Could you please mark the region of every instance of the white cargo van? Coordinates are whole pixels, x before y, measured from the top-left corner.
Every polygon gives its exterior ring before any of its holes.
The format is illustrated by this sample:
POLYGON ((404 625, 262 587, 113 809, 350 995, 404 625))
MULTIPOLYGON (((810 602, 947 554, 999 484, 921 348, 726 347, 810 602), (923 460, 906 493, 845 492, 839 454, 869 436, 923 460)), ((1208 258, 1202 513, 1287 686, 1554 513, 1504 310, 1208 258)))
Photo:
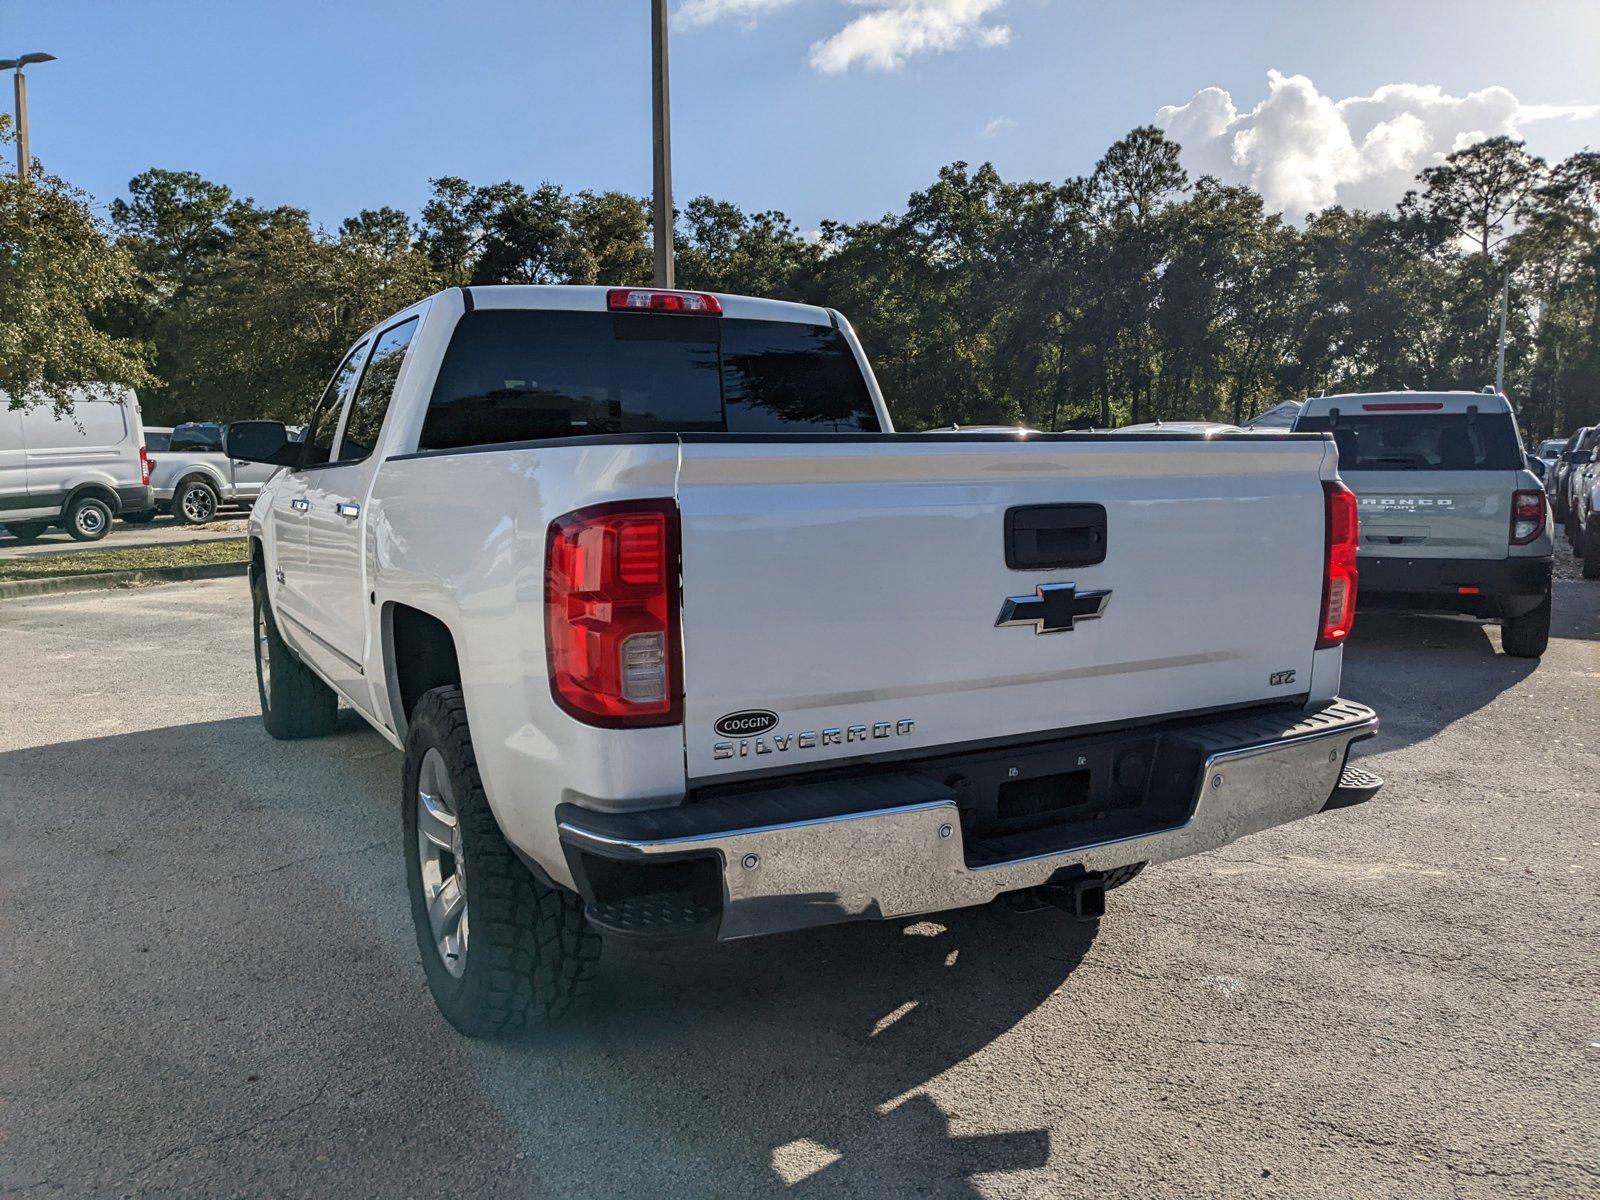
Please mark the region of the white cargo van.
POLYGON ((153 507, 149 466, 137 396, 131 388, 106 386, 77 391, 70 412, 59 416, 48 402, 16 409, 8 395, 0 391, 0 519, 11 534, 24 541, 37 538, 53 525, 61 524, 74 539, 85 541, 99 540, 109 531, 114 514, 138 514, 153 507))

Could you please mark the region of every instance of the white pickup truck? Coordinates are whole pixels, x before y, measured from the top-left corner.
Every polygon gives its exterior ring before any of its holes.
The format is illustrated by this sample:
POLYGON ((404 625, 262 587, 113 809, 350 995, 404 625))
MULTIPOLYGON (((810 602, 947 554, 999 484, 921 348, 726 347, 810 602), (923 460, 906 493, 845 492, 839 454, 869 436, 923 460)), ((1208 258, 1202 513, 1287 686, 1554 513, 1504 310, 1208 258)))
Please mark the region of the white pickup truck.
POLYGON ((331 731, 340 698, 404 753, 402 806, 412 911, 427 978, 444 1016, 465 1033, 490 1034, 558 1016, 584 991, 602 936, 657 942, 739 938, 856 919, 893 919, 995 901, 1099 917, 1106 892, 1143 868, 1373 795, 1382 781, 1347 762, 1351 744, 1376 732, 1376 714, 1338 696, 1343 648, 1355 607, 1356 511, 1327 434, 897 434, 852 328, 833 310, 751 298, 645 289, 515 286, 446 290, 378 325, 347 353, 300 443, 270 422, 233 425, 233 456, 285 466, 265 487, 250 518, 259 694, 268 732, 288 739, 331 731))

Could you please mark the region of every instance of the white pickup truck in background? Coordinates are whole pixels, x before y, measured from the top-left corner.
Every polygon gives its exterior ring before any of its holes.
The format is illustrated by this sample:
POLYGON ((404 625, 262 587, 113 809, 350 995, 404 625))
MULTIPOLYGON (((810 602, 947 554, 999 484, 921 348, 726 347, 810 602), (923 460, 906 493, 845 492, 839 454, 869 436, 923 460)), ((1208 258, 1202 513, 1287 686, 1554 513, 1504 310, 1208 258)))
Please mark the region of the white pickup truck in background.
POLYGON ((250 520, 260 698, 268 731, 289 738, 331 731, 340 697, 402 751, 405 853, 418 941, 429 983, 445 1017, 468 1034, 504 1031, 560 1014, 584 990, 602 935, 651 941, 739 938, 855 919, 898 918, 994 901, 1099 916, 1106 892, 1142 868, 1373 795, 1381 781, 1348 763, 1351 744, 1376 732, 1374 712, 1338 697, 1343 644, 1355 609, 1356 515, 1329 436, 1173 433, 897 434, 851 327, 833 310, 733 296, 585 287, 486 287, 445 291, 377 326, 347 353, 300 443, 267 421, 233 426, 232 455, 278 465, 250 520))

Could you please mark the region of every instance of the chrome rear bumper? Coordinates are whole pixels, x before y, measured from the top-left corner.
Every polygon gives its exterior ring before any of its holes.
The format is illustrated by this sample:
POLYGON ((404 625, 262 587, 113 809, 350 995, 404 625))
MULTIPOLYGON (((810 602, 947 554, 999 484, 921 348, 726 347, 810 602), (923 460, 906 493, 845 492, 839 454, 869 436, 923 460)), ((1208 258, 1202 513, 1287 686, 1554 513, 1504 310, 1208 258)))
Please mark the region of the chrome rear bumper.
MULTIPOLYGON (((560 809, 560 835, 568 850, 623 865, 714 858, 721 883, 720 921, 709 911, 700 923, 714 925, 718 939, 729 940, 850 920, 896 918, 982 904, 1001 894, 1038 886, 1059 876, 1106 871, 1135 863, 1169 861, 1215 848, 1256 832, 1370 797, 1380 781, 1358 770, 1340 787, 1350 745, 1377 732, 1378 718, 1368 707, 1339 700, 1266 723, 1259 717, 1200 728, 1206 750, 1186 818, 1153 832, 980 865, 969 863, 955 799, 930 780, 919 785, 929 798, 915 799, 918 782, 898 777, 902 803, 803 819, 777 819, 714 829, 693 829, 696 803, 648 814, 598 814, 566 804, 560 809)), ((688 909, 673 898, 650 897, 649 921, 669 933, 673 912, 688 909)), ((744 816, 783 815, 784 804, 762 805, 758 795, 721 808, 744 816)))

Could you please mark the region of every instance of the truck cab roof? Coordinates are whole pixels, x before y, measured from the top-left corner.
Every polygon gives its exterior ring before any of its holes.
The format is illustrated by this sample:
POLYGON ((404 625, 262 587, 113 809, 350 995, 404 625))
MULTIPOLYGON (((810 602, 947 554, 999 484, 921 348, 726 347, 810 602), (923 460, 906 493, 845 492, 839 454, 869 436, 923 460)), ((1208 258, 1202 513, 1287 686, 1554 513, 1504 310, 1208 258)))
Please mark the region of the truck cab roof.
MULTIPOLYGON (((619 288, 605 285, 518 285, 475 285, 463 289, 473 308, 535 309, 602 312, 609 311, 609 294, 619 288)), ((703 292, 695 294, 713 296, 721 306, 721 313, 725 318, 781 321, 826 326, 839 324, 840 320, 828 309, 807 304, 724 293, 703 292)), ((660 289, 638 287, 627 290, 639 292, 665 291, 692 292, 692 289, 660 289)))
POLYGON ((1299 418, 1325 417, 1332 411, 1375 414, 1417 412, 1464 413, 1474 408, 1481 413, 1513 413, 1512 407, 1504 395, 1491 392, 1447 391, 1406 391, 1395 392, 1345 393, 1307 398, 1299 418))

